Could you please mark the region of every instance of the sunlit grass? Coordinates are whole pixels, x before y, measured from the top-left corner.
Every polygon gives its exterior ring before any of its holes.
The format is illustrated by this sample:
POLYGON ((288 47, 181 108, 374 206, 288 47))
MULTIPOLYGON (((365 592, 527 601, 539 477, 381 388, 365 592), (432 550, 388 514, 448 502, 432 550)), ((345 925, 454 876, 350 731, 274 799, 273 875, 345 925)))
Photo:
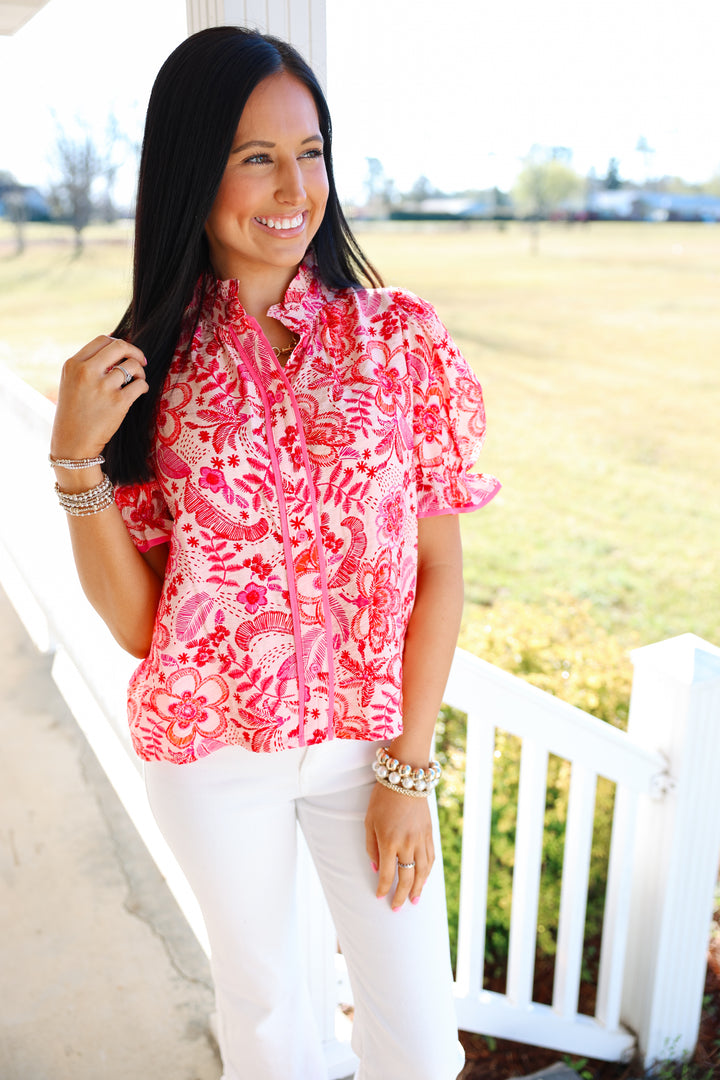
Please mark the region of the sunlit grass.
MULTIPOLYGON (((502 597, 541 606, 548 593, 560 592, 591 601, 598 621, 628 643, 637 631, 645 642, 690 630, 720 643, 720 446, 720 228, 700 225, 595 224, 542 227, 539 256, 531 256, 527 233, 522 225, 437 228, 376 226, 361 231, 360 240, 389 283, 405 285, 432 301, 479 375, 486 391, 489 432, 481 466, 502 478, 504 490, 486 510, 463 518, 469 622, 482 618, 484 606, 502 597)), ((127 301, 130 276, 128 228, 89 230, 87 251, 73 260, 70 232, 32 226, 25 255, 13 257, 10 227, 0 225, 0 358, 44 392, 52 395, 63 359, 94 335, 112 330, 127 301)))
POLYGON ((73 231, 68 227, 34 224, 26 226, 27 248, 23 255, 14 256, 13 233, 7 221, 0 223, 0 361, 19 373, 44 393, 54 397, 63 361, 86 342, 101 333, 111 333, 128 302, 131 274, 130 230, 126 222, 110 226, 92 226, 86 230, 86 249, 78 259, 73 256, 73 231))
POLYGON ((401 282, 432 299, 484 384, 488 410, 488 439, 481 466, 504 480, 504 490, 487 510, 463 518, 469 620, 498 595, 538 604, 550 590, 592 600, 598 621, 619 634, 635 629, 648 641, 689 630, 720 642, 720 229, 711 226, 595 224, 543 227, 539 256, 533 257, 522 225, 499 231, 492 226, 407 236, 371 231, 361 238, 389 281, 401 282))

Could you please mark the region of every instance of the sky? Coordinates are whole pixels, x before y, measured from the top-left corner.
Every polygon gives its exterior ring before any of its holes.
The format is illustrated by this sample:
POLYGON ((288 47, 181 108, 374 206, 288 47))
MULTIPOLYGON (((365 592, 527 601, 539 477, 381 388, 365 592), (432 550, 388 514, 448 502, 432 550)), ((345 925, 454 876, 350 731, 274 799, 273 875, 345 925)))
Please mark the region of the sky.
MULTIPOLYGON (((720 84, 716 44, 720 27, 720 0, 447 0, 327 0, 328 54, 328 97, 333 118, 336 172, 341 198, 362 200, 369 156, 381 160, 386 175, 403 192, 422 174, 442 191, 511 186, 524 157, 534 144, 568 147, 577 172, 605 175, 610 157, 619 158, 621 177, 639 180, 668 173, 700 181, 720 172, 720 133, 717 120, 720 84), (636 148, 642 136, 653 153, 641 154, 636 148)), ((58 120, 70 132, 80 121, 101 135, 110 111, 130 138, 139 141, 145 107, 157 68, 186 33, 184 0, 52 0, 16 35, 0 39, 0 169, 10 170, 21 182, 44 186, 52 176, 51 155, 58 120)), ((120 186, 124 196, 132 187, 131 152, 120 186)))

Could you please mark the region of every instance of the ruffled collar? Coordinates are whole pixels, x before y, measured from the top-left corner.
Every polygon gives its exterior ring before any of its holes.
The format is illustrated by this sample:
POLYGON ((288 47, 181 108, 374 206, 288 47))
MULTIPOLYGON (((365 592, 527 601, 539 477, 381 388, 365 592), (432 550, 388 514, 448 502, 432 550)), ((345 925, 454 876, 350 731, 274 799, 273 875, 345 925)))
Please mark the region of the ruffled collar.
MULTIPOLYGON (((311 326, 321 312, 338 293, 322 284, 313 254, 308 253, 288 287, 282 301, 269 308, 267 314, 300 335, 311 326)), ((200 320, 208 322, 216 327, 230 323, 241 331, 251 328, 252 324, 239 298, 239 282, 235 279, 201 279, 197 283, 192 302, 188 310, 196 312, 201 302, 200 320)))

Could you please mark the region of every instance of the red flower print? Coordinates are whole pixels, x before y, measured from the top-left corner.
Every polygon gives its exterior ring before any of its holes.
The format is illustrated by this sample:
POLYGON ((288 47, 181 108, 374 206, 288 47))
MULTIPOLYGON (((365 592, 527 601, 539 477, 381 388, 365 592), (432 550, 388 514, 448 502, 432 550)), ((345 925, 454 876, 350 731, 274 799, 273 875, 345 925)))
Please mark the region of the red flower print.
POLYGON ((265 606, 268 602, 267 597, 267 589, 264 585, 254 582, 250 582, 237 596, 238 601, 245 605, 245 610, 250 614, 255 614, 261 606, 265 606))
POLYGON ((216 493, 221 493, 228 503, 233 503, 233 494, 227 483, 223 472, 216 468, 201 467, 199 481, 199 486, 210 490, 216 493))
POLYGON ((200 482, 200 486, 206 487, 215 492, 222 491, 227 487, 223 474, 219 470, 203 467, 200 471, 201 477, 200 482))
POLYGON ((395 491, 388 494, 382 501, 378 510, 377 521, 378 535, 383 543, 397 544, 401 536, 404 520, 404 494, 400 491, 395 491))
POLYGON ((417 447, 420 463, 425 466, 434 466, 442 464, 444 452, 444 436, 447 424, 442 407, 442 395, 439 388, 430 386, 426 394, 418 393, 414 409, 414 423, 417 442, 417 447))
POLYGON ((338 460, 339 451, 353 443, 353 433, 347 422, 346 417, 338 410, 321 412, 317 400, 306 394, 297 394, 296 398, 301 412, 308 454, 313 464, 323 466, 332 465, 338 460))
POLYGON ((410 394, 406 370, 407 366, 402 346, 391 350, 384 342, 374 341, 367 345, 367 353, 353 366, 353 373, 360 381, 376 388, 375 401, 379 409, 387 416, 393 416, 398 410, 404 414, 409 410, 410 394))
POLYGON ((291 424, 286 427, 285 433, 278 441, 280 445, 288 449, 290 449, 297 440, 297 428, 291 424))
POLYGON ((247 567, 260 578, 266 578, 272 573, 272 567, 270 563, 265 562, 260 554, 256 554, 243 560, 243 566, 247 567))
POLYGON ((226 728, 225 711, 219 707, 228 699, 228 689, 223 679, 215 674, 203 679, 194 668, 185 667, 168 676, 164 688, 153 692, 151 702, 158 715, 169 722, 167 729, 167 737, 176 747, 188 747, 198 735, 205 738, 217 738, 226 728))
POLYGON ((392 636, 394 629, 394 616, 400 609, 400 595, 397 583, 397 564, 390 549, 382 549, 373 563, 365 562, 361 563, 358 576, 361 609, 353 618, 352 629, 358 640, 368 640, 373 651, 380 652, 392 636))

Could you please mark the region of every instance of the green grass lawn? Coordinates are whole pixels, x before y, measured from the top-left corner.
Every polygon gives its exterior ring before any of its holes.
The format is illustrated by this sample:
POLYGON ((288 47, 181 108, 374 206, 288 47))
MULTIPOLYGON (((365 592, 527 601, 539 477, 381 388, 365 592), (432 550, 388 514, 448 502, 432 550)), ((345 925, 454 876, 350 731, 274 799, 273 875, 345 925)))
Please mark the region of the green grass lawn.
MULTIPOLYGON (((541 608, 549 594, 561 593, 592 602, 594 619, 623 642, 650 641, 690 630, 720 644, 720 466, 718 462, 720 409, 720 228, 711 225, 603 224, 542 226, 539 255, 531 255, 527 232, 523 225, 470 227, 372 226, 360 231, 360 240, 389 283, 405 285, 432 301, 484 383, 490 428, 481 466, 503 480, 504 490, 484 512, 463 517, 469 626, 486 616, 487 606, 508 599, 541 608)), ((26 254, 13 257, 10 228, 0 224, 0 359, 52 396, 63 359, 91 337, 112 329, 127 302, 130 274, 128 234, 125 226, 89 229, 86 253, 73 260, 70 232, 44 226, 30 227, 26 254)))
POLYGON ((476 620, 483 606, 505 596, 535 605, 551 591, 591 600, 596 619, 628 642, 636 630, 643 643, 690 630, 720 644, 720 228, 701 225, 597 224, 543 226, 539 256, 530 255, 527 231, 521 225, 410 233, 368 232, 360 238, 389 281, 403 283, 432 300, 483 382, 488 412, 488 437, 481 466, 502 478, 504 490, 487 509, 463 519, 467 572, 468 620, 476 620))

